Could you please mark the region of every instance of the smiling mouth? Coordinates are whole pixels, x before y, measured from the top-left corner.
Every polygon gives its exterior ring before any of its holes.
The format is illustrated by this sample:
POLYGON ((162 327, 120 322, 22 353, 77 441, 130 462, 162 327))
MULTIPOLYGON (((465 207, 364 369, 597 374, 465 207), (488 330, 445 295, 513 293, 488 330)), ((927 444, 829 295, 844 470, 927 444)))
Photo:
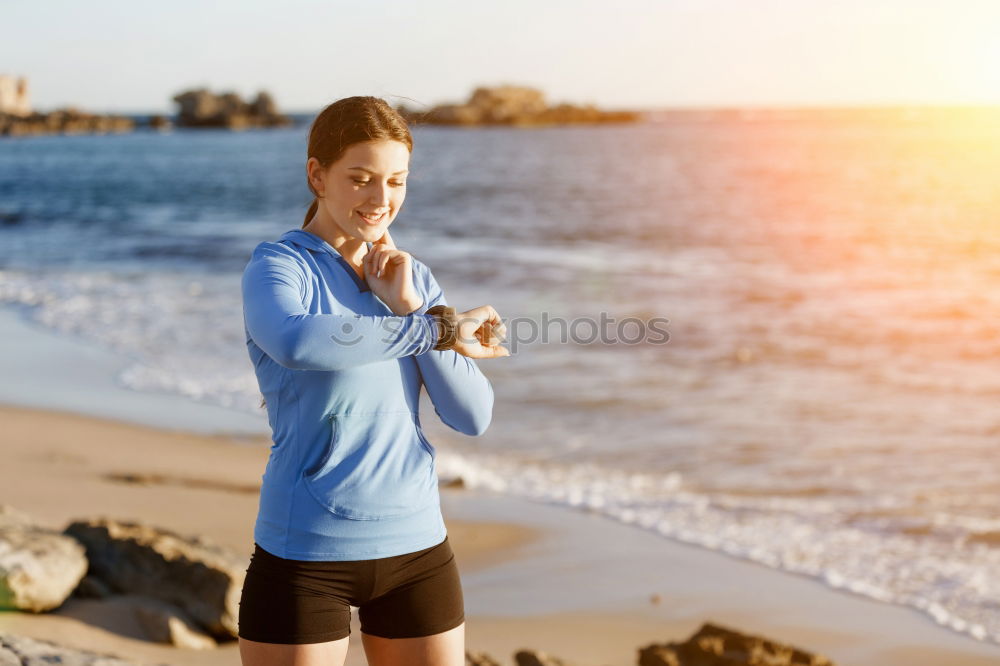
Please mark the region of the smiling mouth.
POLYGON ((374 217, 368 216, 358 211, 358 215, 367 223, 372 225, 377 224, 384 220, 387 214, 387 211, 379 215, 374 217))

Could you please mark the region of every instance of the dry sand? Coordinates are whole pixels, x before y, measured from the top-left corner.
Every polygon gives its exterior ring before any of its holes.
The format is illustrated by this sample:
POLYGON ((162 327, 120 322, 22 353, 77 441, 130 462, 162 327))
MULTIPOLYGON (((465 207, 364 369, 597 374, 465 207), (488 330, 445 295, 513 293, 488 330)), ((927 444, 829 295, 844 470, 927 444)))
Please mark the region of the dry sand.
MULTIPOLYGON (((683 639, 708 620, 826 654, 843 666, 983 666, 1000 664, 1000 646, 979 643, 934 624, 920 613, 829 590, 817 582, 737 560, 569 510, 465 490, 442 488, 442 508, 463 580, 467 611, 467 649, 487 652, 505 664, 520 647, 546 650, 579 666, 634 665, 639 645, 683 639), (650 603, 646 588, 664 597, 658 605, 650 603)), ((61 412, 0 406, 3 479, 0 500, 59 530, 72 520, 100 515, 149 523, 185 534, 203 534, 250 557, 259 481, 268 455, 268 441, 183 433, 61 412), (140 474, 158 474, 161 481, 139 485, 121 479, 140 474)), ((185 650, 146 642, 132 619, 126 596, 108 600, 72 599, 48 614, 0 612, 0 630, 154 663, 191 666, 240 663, 236 642, 212 651, 185 650)), ((348 665, 365 664, 355 612, 348 665)))

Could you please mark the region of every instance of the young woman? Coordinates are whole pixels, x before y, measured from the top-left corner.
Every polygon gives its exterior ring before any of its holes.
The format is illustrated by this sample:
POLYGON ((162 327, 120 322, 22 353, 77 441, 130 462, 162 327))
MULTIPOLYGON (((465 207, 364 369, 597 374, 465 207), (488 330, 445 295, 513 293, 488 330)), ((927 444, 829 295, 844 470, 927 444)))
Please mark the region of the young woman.
POLYGON ((348 97, 326 107, 311 125, 306 166, 308 185, 315 197, 302 227, 256 246, 244 271, 242 287, 247 346, 266 405, 273 441, 264 473, 254 534, 255 545, 239 605, 239 644, 243 666, 340 666, 346 658, 352 606, 358 607, 364 650, 371 666, 464 666, 464 597, 440 509, 433 447, 424 436, 418 416, 420 389, 424 386, 438 415, 449 427, 468 435, 482 435, 492 418, 493 388, 472 359, 510 355, 501 344, 506 328, 489 304, 456 314, 426 264, 396 247, 387 229, 403 205, 412 139, 403 118, 384 101, 374 97, 348 97))

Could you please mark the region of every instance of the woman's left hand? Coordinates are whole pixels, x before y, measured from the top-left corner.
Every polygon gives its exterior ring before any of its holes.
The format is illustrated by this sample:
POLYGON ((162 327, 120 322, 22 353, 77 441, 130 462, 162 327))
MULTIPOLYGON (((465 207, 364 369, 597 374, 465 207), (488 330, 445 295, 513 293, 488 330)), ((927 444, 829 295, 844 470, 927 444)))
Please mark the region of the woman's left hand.
POLYGON ((397 315, 408 314, 422 305, 423 300, 414 288, 412 280, 412 259, 410 253, 397 249, 387 229, 381 238, 374 242, 371 248, 364 257, 362 263, 366 282, 375 294, 397 315))

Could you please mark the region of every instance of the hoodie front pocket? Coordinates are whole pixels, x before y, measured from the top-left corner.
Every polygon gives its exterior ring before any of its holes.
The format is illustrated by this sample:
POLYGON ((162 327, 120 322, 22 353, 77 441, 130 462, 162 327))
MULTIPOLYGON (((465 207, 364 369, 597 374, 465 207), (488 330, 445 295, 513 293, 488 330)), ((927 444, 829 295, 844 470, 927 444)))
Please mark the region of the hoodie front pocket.
POLYGON ((306 487, 315 499, 336 515, 356 520, 375 520, 406 515, 424 508, 437 499, 437 477, 433 465, 434 457, 418 428, 414 415, 409 412, 335 414, 331 416, 331 431, 327 447, 319 461, 302 472, 306 487))

